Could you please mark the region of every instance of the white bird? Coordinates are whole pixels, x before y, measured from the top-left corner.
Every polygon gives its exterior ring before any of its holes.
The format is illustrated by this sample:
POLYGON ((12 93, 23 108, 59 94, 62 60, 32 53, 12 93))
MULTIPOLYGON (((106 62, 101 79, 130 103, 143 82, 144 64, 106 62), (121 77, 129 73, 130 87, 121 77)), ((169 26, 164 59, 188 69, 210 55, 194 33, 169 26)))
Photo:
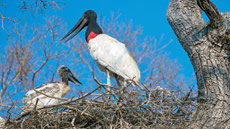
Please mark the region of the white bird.
POLYGON ((22 113, 33 109, 35 108, 39 108, 43 107, 47 105, 53 105, 57 104, 61 102, 61 98, 69 92, 70 88, 69 84, 68 86, 68 81, 70 81, 78 85, 82 83, 76 79, 72 73, 66 66, 63 65, 59 67, 57 71, 59 76, 62 80, 62 82, 53 82, 45 84, 42 85, 38 87, 27 92, 23 100, 23 104, 24 102, 22 113))
POLYGON ((88 43, 88 47, 90 54, 92 57, 96 62, 101 71, 105 72, 106 74, 107 80, 107 84, 111 86, 110 77, 110 76, 114 76, 117 81, 118 85, 120 85, 119 80, 123 81, 125 86, 127 81, 133 85, 139 85, 140 76, 140 72, 136 62, 135 61, 124 44, 106 34, 102 34, 102 30, 96 22, 97 16, 95 12, 91 10, 89 10, 85 12, 81 18, 77 23, 62 39, 63 40, 67 38, 70 34, 74 32, 75 33, 66 40, 67 41, 71 39, 81 31, 84 27, 88 26, 85 34, 85 38, 88 43))

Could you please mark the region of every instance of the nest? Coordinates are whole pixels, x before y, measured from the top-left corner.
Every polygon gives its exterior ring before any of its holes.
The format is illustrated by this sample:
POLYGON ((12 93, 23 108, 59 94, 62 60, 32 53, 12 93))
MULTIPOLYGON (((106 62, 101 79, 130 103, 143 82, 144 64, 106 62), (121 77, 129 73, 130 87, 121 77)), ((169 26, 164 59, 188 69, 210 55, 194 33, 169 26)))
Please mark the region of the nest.
POLYGON ((6 128, 21 128, 25 129, 28 128, 30 129, 45 128, 49 129, 54 128, 101 128, 161 128, 184 128, 189 120, 193 111, 195 104, 191 99, 191 101, 187 98, 179 97, 175 91, 169 91, 165 89, 159 87, 151 88, 151 86, 147 87, 143 85, 144 88, 142 90, 133 88, 132 86, 128 86, 124 88, 113 88, 111 91, 107 89, 108 85, 97 82, 98 83, 98 87, 89 93, 85 94, 78 98, 72 99, 61 103, 57 105, 50 105, 39 109, 35 109, 25 113, 21 115, 16 118, 9 120, 6 124, 6 128), (101 91, 98 95, 95 93, 101 91), (103 93, 102 90, 106 90, 103 93))

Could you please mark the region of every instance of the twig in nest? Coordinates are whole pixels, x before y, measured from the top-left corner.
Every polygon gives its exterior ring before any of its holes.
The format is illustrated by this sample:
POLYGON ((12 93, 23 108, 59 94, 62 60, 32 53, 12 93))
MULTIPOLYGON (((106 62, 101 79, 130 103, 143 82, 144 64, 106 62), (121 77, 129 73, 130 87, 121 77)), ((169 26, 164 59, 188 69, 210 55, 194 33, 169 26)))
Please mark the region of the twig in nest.
POLYGON ((75 124, 74 123, 76 118, 74 117, 71 122, 71 123, 74 128, 75 129, 76 129, 75 124))
POLYGON ((105 92, 92 99, 89 101, 94 101, 99 98, 108 93, 108 91, 105 92))
POLYGON ((85 108, 81 113, 81 115, 86 114, 84 113, 88 110, 89 106, 85 108))
POLYGON ((36 102, 34 106, 34 110, 36 110, 36 109, 39 99, 37 97, 36 102))

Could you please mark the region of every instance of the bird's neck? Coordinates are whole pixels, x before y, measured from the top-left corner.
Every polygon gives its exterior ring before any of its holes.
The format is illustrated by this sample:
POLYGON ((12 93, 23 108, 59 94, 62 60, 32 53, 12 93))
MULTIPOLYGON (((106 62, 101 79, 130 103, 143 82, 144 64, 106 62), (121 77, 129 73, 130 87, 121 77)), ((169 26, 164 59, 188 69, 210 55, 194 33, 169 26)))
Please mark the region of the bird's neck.
POLYGON ((64 82, 62 86, 61 95, 62 97, 66 95, 70 90, 70 86, 65 84, 64 82))
POLYGON ((62 85, 63 83, 62 87, 61 94, 62 97, 68 93, 70 89, 69 85, 68 84, 68 79, 66 78, 62 78, 62 85))
POLYGON ((62 82, 63 84, 68 85, 68 79, 66 78, 62 78, 62 82))
POLYGON ((100 34, 102 34, 102 31, 98 24, 97 25, 96 21, 90 21, 86 31, 85 38, 88 43, 89 41, 90 40, 94 38, 100 34))

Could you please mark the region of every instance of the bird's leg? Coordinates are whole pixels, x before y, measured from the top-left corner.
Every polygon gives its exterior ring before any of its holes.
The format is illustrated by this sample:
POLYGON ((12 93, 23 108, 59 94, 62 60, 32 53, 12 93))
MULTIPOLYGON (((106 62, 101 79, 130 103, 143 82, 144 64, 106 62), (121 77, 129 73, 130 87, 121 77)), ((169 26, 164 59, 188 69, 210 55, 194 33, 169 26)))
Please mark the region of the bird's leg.
POLYGON ((125 89, 126 89, 127 82, 125 78, 124 79, 122 90, 122 94, 123 94, 125 89))
MULTIPOLYGON (((111 86, 110 75, 109 71, 107 69, 106 71, 106 75, 107 81, 107 85, 111 86)), ((110 86, 109 89, 111 89, 110 86)))
POLYGON ((119 88, 122 86, 119 80, 119 79, 118 75, 114 74, 114 76, 116 80, 117 84, 119 88))
POLYGON ((107 91, 109 91, 108 95, 109 93, 107 100, 106 101, 107 103, 110 99, 111 95, 109 94, 113 91, 111 91, 111 87, 110 74, 108 70, 106 68, 106 72, 107 84, 109 87, 108 89, 107 87, 107 91))
POLYGON ((111 85, 109 72, 110 71, 106 70, 107 83, 107 85, 111 85))
POLYGON ((118 97, 118 103, 121 103, 119 102, 124 99, 122 97, 123 93, 123 89, 121 84, 119 80, 119 76, 115 74, 114 76, 116 80, 118 87, 119 90, 118 95, 119 99, 118 97))
POLYGON ((126 87, 127 83, 126 79, 125 78, 123 84, 124 86, 122 87, 126 87))

